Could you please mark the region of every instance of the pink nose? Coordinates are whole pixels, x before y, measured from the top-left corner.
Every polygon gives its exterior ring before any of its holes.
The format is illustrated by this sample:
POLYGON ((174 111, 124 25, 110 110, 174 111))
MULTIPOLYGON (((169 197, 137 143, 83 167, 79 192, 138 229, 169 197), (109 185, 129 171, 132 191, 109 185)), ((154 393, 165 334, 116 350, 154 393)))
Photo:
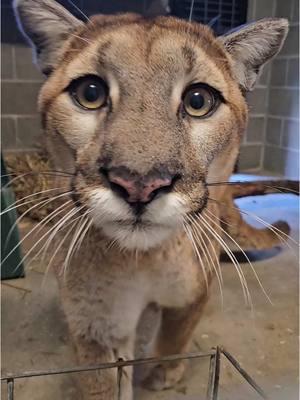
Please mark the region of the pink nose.
POLYGON ((130 203, 146 203, 152 200, 157 194, 163 190, 167 190, 171 188, 173 181, 172 176, 165 172, 164 173, 154 172, 149 174, 145 177, 142 177, 136 174, 132 174, 122 167, 108 171, 107 175, 111 186, 111 189, 130 203))

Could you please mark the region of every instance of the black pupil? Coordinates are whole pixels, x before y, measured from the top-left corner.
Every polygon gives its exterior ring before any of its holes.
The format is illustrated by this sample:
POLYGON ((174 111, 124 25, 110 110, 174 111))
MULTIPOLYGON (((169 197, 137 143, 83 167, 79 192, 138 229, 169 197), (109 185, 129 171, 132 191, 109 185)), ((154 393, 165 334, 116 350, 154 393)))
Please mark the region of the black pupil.
POLYGON ((201 109, 204 105, 205 101, 204 97, 201 93, 197 92, 195 92, 191 95, 190 100, 190 106, 194 109, 201 109))
POLYGON ((91 103, 92 103, 98 100, 100 96, 100 91, 99 87, 95 84, 90 83, 85 89, 84 92, 84 96, 86 100, 87 101, 91 103))

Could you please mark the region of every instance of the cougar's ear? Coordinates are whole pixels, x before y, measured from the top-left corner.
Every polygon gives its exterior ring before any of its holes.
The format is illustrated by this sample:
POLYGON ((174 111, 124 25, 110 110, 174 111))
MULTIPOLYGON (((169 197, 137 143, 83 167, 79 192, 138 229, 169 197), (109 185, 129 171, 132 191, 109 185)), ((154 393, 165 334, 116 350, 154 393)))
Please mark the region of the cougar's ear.
POLYGON ((84 24, 70 13, 62 6, 53 0, 14 0, 14 6, 15 14, 21 30, 32 46, 33 47, 36 61, 42 72, 48 75, 56 67, 61 51, 64 42, 69 36, 71 32, 84 24))
POLYGON ((281 49, 288 32, 288 20, 281 18, 266 18, 259 21, 245 25, 232 31, 225 35, 218 38, 222 43, 225 48, 231 55, 234 63, 234 72, 242 88, 248 91, 253 89, 258 76, 264 64, 274 57, 281 49))

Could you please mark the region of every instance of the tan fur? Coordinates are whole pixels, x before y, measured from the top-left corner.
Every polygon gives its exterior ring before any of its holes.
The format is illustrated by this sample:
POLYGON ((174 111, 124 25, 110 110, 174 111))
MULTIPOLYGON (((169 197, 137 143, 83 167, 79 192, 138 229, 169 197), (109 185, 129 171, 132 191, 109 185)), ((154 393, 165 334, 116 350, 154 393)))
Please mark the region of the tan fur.
MULTIPOLYGON (((194 251, 189 235, 183 230, 183 223, 187 216, 196 216, 205 208, 219 218, 219 206, 207 200, 206 180, 227 181, 232 172, 247 119, 247 108, 236 69, 239 62, 231 51, 226 50, 226 41, 217 40, 208 27, 171 18, 162 17, 146 20, 137 15, 129 14, 120 16, 97 16, 85 24, 72 24, 72 33, 62 41, 59 51, 52 51, 48 36, 42 35, 43 43, 36 43, 40 55, 47 54, 47 66, 53 68, 40 93, 39 105, 50 153, 57 169, 75 173, 70 181, 78 202, 90 211, 93 224, 64 272, 57 268, 62 301, 80 362, 86 364, 133 358, 136 328, 143 310, 151 303, 156 303, 164 310, 162 325, 155 348, 156 355, 185 352, 206 300, 213 271, 201 246, 194 251), (133 173, 145 176, 152 170, 164 166, 172 173, 181 175, 172 192, 151 201, 137 226, 128 205, 110 190, 98 168, 103 166, 111 168, 125 167, 133 173), (81 109, 72 101, 66 89, 72 80, 87 73, 101 76, 109 85, 111 107, 92 112, 81 109), (206 83, 220 91, 225 99, 211 117, 204 119, 182 118, 178 109, 184 89, 194 82, 206 83), (112 240, 116 245, 108 246, 112 240)), ((102 373, 95 374, 82 382, 84 399, 113 400, 116 395, 116 371, 110 370, 102 373)), ((42 29, 41 20, 36 18, 37 0, 17 0, 16 5, 28 36, 34 41, 42 29)), ((156 367, 148 381, 153 388, 165 388, 181 379, 185 367, 181 364, 156 367)), ((198 230, 197 237, 209 248, 208 239, 218 255, 220 246, 215 238, 208 232, 206 236, 198 230)), ((124 383, 122 399, 132 400, 131 372, 129 368, 124 383)), ((224 189, 217 187, 210 190, 209 195, 221 201, 224 195, 224 189)), ((286 23, 271 20, 269 29, 276 31, 277 24, 286 32, 286 23)), ((49 4, 54 7, 54 1, 42 0, 44 24, 49 4)), ((47 28, 58 29, 57 18, 52 18, 47 28)), ((243 70, 257 69, 249 59, 243 70)), ((66 248, 62 256, 67 259, 70 240, 66 240, 66 248)), ((59 13, 65 25, 67 19, 60 7, 59 13)), ((197 228, 187 224, 187 232, 197 228)), ((220 227, 218 222, 214 230, 220 233, 220 227)))

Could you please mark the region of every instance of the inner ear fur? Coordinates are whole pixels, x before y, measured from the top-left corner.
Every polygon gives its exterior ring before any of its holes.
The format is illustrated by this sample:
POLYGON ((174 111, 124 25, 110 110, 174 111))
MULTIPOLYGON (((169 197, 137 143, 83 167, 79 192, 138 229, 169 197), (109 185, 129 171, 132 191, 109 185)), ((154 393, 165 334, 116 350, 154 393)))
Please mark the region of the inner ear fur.
POLYGON ((83 22, 79 20, 62 6, 54 0, 14 0, 13 4, 16 17, 20 28, 24 35, 33 47, 36 63, 44 74, 48 75, 57 65, 63 45, 70 35, 73 32, 83 25, 83 22))
POLYGON ((266 18, 256 22, 245 25, 232 31, 225 35, 218 38, 232 58, 234 71, 239 83, 244 90, 249 91, 253 89, 263 66, 270 60, 278 54, 282 47, 287 35, 289 24, 287 19, 281 18, 266 18))

